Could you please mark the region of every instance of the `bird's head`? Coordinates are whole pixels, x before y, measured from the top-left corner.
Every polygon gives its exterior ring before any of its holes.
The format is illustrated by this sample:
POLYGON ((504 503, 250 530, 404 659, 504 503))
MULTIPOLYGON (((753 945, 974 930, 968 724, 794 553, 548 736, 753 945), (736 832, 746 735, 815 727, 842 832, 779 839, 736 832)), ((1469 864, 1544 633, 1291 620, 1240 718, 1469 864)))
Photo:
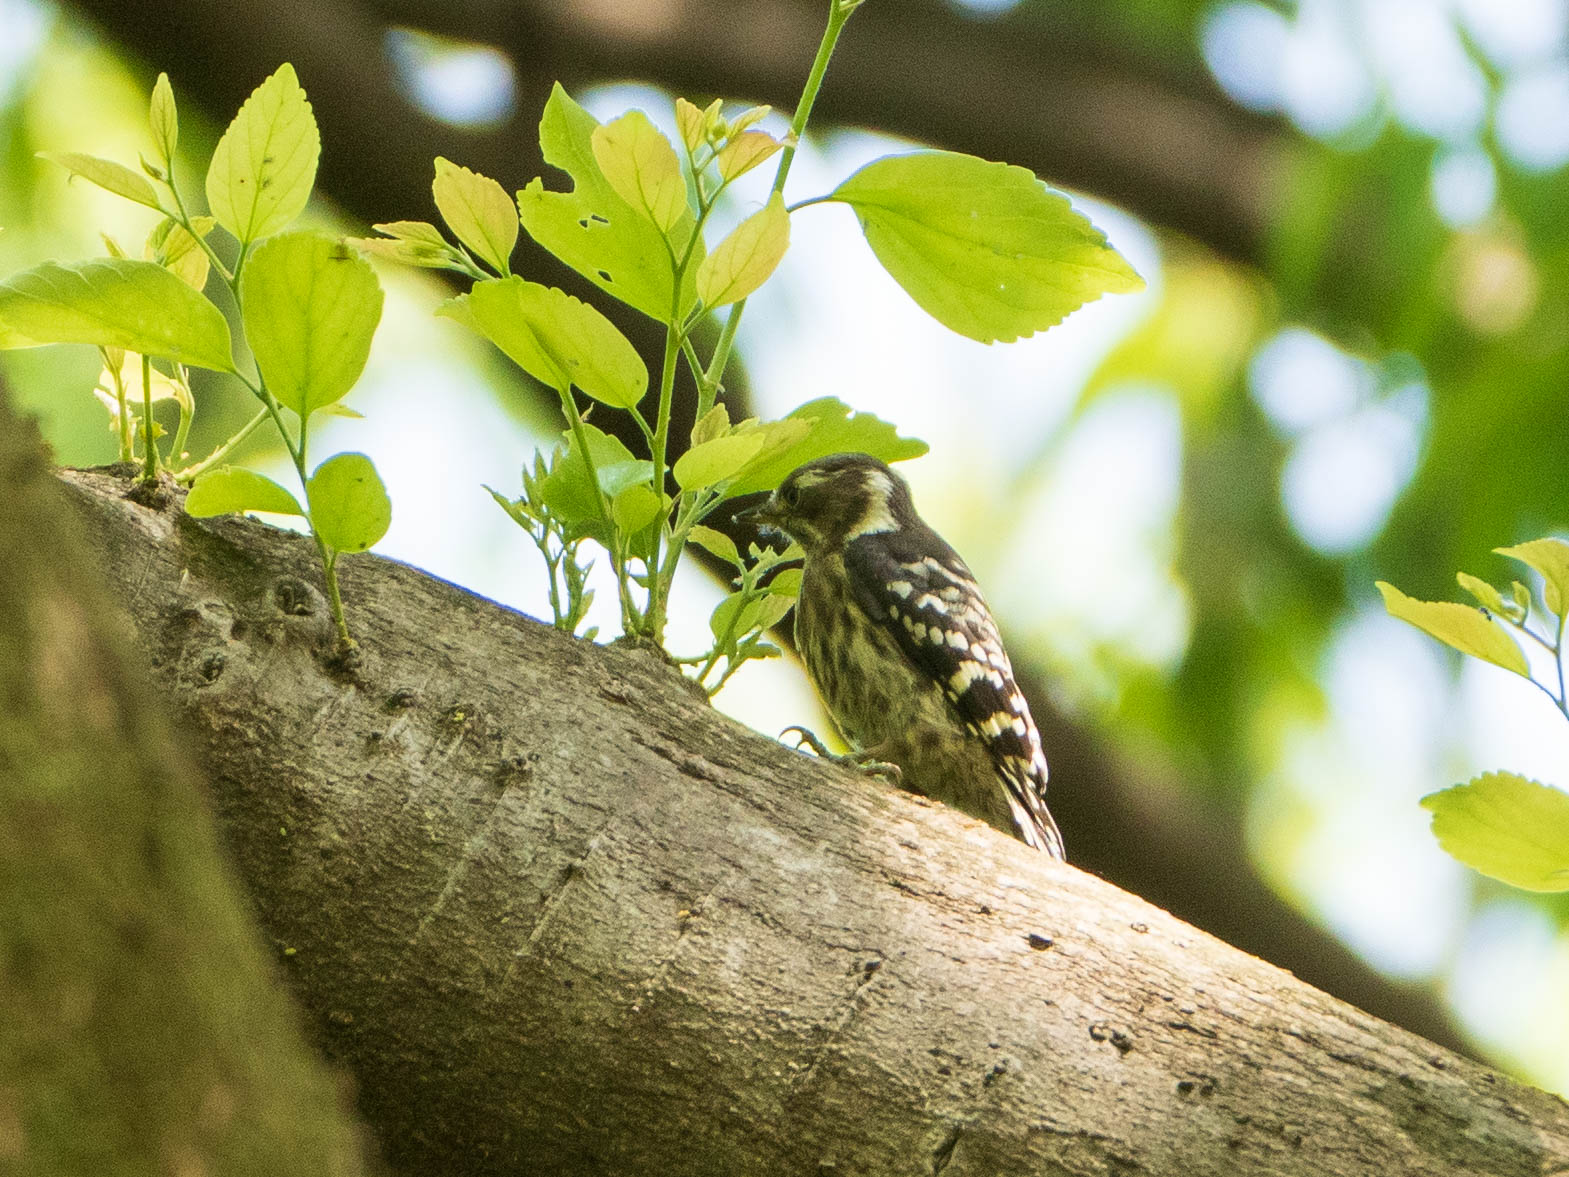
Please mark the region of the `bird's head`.
POLYGON ((763 528, 782 532, 800 544, 809 557, 818 553, 837 550, 861 535, 898 530, 918 522, 907 483, 883 462, 862 452, 831 455, 806 463, 790 473, 762 505, 737 515, 737 519, 752 521, 763 528))

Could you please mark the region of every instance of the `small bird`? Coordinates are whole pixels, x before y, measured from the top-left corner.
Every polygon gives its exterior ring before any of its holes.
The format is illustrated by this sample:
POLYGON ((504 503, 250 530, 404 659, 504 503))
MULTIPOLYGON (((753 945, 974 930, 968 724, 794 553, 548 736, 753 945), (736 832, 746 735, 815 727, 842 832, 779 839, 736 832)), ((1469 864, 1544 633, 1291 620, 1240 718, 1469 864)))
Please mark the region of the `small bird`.
MULTIPOLYGON (((875 771, 891 764, 906 787, 960 809, 1059 859, 1064 857, 1061 835, 1045 804, 1047 765, 1038 733, 978 584, 958 553, 918 517, 907 483, 883 462, 864 453, 848 453, 817 459, 795 469, 761 506, 736 516, 795 539, 806 555, 795 619, 795 643, 817 693, 854 753, 848 759, 875 771)), ((822 745, 804 729, 794 729, 821 755, 822 745)))

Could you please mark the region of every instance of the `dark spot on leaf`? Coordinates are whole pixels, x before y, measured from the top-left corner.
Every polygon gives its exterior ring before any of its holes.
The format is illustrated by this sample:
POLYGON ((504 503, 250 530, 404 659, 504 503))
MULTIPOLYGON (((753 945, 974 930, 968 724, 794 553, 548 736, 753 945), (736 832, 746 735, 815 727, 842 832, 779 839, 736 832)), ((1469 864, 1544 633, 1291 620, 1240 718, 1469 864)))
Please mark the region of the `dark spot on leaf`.
POLYGON ((612 275, 607 271, 603 269, 599 269, 597 273, 600 279, 606 283, 613 281, 612 275))

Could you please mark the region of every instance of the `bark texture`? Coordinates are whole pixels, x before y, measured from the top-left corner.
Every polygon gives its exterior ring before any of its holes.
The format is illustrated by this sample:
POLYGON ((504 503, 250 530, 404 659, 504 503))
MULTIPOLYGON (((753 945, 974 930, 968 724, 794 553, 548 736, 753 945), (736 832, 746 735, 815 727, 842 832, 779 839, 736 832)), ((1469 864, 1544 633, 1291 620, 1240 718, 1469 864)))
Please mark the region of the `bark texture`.
POLYGON ((132 504, 111 476, 81 472, 65 476, 112 577, 208 765, 224 830, 258 912, 330 1057, 356 1074, 362 1110, 400 1172, 456 1174, 1401 1174, 1542 1176, 1569 1166, 1569 1107, 1345 1005, 1079 870, 1055 864, 975 821, 798 755, 712 711, 659 662, 634 651, 591 647, 404 566, 367 556, 345 563, 345 599, 366 657, 350 674, 325 667, 332 634, 304 541, 245 521, 201 522, 132 504))
POLYGON ((34 429, 11 417, 0 391, 0 696, 0 1174, 22 1177, 113 1177, 149 1174, 346 1175, 363 1172, 360 1134, 347 1115, 341 1086, 306 1046, 292 1008, 248 920, 248 905, 226 874, 203 793, 162 717, 157 696, 87 553, 34 429))

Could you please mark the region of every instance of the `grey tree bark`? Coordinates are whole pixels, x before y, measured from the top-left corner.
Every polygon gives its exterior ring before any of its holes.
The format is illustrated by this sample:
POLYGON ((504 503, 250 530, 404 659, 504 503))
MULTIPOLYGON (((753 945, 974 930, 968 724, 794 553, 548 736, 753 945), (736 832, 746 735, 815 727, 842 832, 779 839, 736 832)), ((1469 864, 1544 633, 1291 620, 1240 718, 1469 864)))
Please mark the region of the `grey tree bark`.
POLYGON ((1569 1107, 1320 993, 1090 875, 1056 864, 966 817, 803 757, 717 714, 649 655, 582 643, 416 571, 372 556, 346 562, 344 594, 366 656, 351 673, 328 668, 331 632, 305 541, 248 521, 200 522, 128 501, 124 482, 90 471, 64 476, 106 569, 208 769, 227 842, 263 925, 328 1056, 357 1077, 361 1110, 399 1172, 456 1174, 1385 1174, 1542 1176, 1569 1168, 1569 1107))

